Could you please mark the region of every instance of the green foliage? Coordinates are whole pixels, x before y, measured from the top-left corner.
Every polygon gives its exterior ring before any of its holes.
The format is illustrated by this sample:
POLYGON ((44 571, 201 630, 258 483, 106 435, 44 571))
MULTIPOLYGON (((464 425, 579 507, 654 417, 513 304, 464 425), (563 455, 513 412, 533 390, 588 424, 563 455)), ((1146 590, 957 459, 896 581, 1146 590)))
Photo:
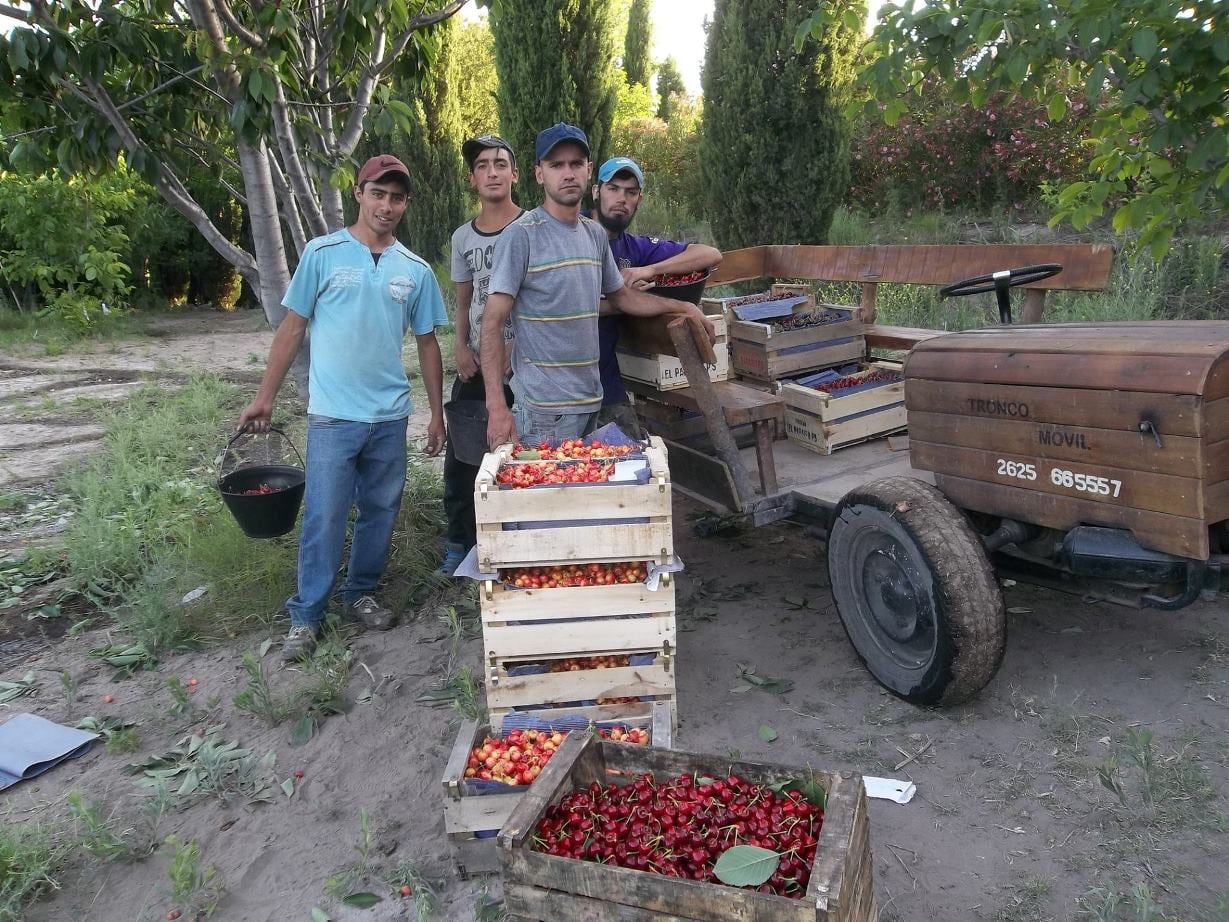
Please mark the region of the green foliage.
POLYGON ((646 194, 633 229, 640 234, 654 233, 677 239, 695 240, 699 235, 693 221, 703 209, 703 190, 699 166, 699 107, 682 99, 675 99, 679 106, 669 123, 656 118, 642 118, 616 123, 611 148, 612 153, 632 155, 646 173, 646 194))
POLYGON ((34 292, 40 314, 61 319, 72 328, 87 330, 103 321, 104 312, 119 312, 127 305, 131 275, 127 264, 128 240, 124 225, 140 201, 134 177, 123 171, 93 182, 77 177, 65 178, 49 174, 26 176, 0 171, 0 264, 7 284, 34 292))
POLYGON ((520 155, 520 174, 515 195, 522 205, 542 200, 533 172, 534 139, 539 131, 561 120, 580 126, 589 137, 593 163, 600 164, 608 155, 612 125, 617 104, 616 56, 612 17, 613 0, 496 0, 490 6, 499 81, 498 108, 503 135, 520 155))
POLYGON ((216 866, 203 866, 200 844, 195 841, 184 843, 171 836, 167 841, 173 850, 168 871, 171 903, 181 911, 183 917, 205 918, 213 914, 225 893, 225 886, 223 876, 216 866))
MULTIPOLYGON (((638 83, 629 83, 620 71, 616 74, 618 103, 616 109, 612 129, 612 138, 617 137, 622 126, 631 121, 652 118, 654 110, 654 97, 646 85, 638 83)), ((623 152, 612 140, 609 150, 612 156, 623 152)))
MULTIPOLYGON (((868 45, 857 80, 869 91, 868 112, 882 104, 884 116, 891 123, 913 108, 927 79, 937 80, 957 103, 980 105, 997 93, 1019 94, 1046 106, 1050 121, 1061 122, 1069 115, 1069 87, 1080 87, 1088 104, 1099 108, 1092 125, 1092 158, 1089 178, 1066 184, 1057 197, 1054 221, 1069 220, 1078 230, 1109 211, 1115 231, 1136 229, 1153 256, 1163 253, 1180 224, 1229 206, 1229 123, 1224 118, 1229 91, 1229 33, 1224 28, 1224 4, 1214 0, 946 0, 942 3, 885 5, 868 45)), ((798 42, 825 34, 846 15, 838 4, 822 3, 798 25, 798 42)))
POLYGON ((656 114, 658 118, 668 122, 672 120, 679 99, 686 97, 686 87, 676 61, 673 56, 668 56, 658 67, 656 90, 659 100, 656 114))
POLYGON ((627 29, 624 41, 623 70, 628 84, 648 86, 652 73, 651 55, 652 37, 651 13, 652 7, 651 0, 632 0, 627 23, 627 29))
POLYGON ((457 24, 450 20, 436 28, 439 45, 431 70, 420 81, 394 81, 393 92, 412 113, 412 117, 385 126, 385 130, 370 133, 360 146, 358 155, 361 160, 389 150, 410 166, 410 204, 398 231, 399 238, 416 253, 429 261, 438 261, 446 254, 452 231, 465 217, 465 172, 459 149, 463 140, 460 97, 454 88, 463 68, 457 45, 457 24))
POLYGON ((489 133, 499 134, 500 126, 496 98, 499 80, 496 72, 494 38, 486 22, 472 22, 462 25, 456 32, 455 55, 459 63, 452 90, 460 106, 461 135, 463 139, 489 133))
POLYGON ((706 213, 719 246, 728 249, 771 242, 782 244, 824 244, 835 208, 842 202, 848 185, 848 128, 843 115, 854 76, 854 55, 865 10, 864 0, 841 0, 847 20, 834 22, 817 41, 795 50, 793 36, 800 9, 796 0, 717 0, 709 33, 703 81, 704 111, 699 160, 706 193, 706 213))
POLYGON ((68 844, 57 841, 44 830, 35 826, 7 821, 0 825, 0 922, 19 922, 25 917, 24 908, 44 894, 59 889, 63 871, 72 849, 68 844))

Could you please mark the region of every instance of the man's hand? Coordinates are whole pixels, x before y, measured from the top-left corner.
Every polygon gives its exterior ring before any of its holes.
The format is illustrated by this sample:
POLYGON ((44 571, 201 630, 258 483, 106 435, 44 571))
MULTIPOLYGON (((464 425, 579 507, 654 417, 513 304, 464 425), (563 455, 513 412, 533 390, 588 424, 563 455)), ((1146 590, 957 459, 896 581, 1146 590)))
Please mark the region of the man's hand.
POLYGON ((694 305, 687 305, 690 309, 688 313, 698 318, 705 330, 709 339, 710 344, 715 344, 717 336, 715 326, 711 318, 694 305))
POLYGON ((242 431, 246 428, 252 433, 267 433, 271 427, 271 418, 274 406, 273 401, 265 401, 258 397, 249 404, 241 413, 238 424, 237 431, 242 431))
POLYGON ((439 454, 443 448, 446 434, 443 416, 432 416, 427 431, 427 443, 424 450, 427 455, 433 457, 439 454))
POLYGON ((489 411, 487 432, 489 449, 493 451, 502 444, 517 441, 517 435, 514 416, 505 405, 502 409, 498 407, 489 411))
POLYGON ((653 287, 653 281, 658 274, 648 267, 630 267, 620 270, 625 284, 630 288, 643 291, 653 287))
POLYGON ((458 376, 462 381, 470 381, 480 370, 478 356, 469 348, 467 343, 458 341, 455 348, 455 363, 458 376))

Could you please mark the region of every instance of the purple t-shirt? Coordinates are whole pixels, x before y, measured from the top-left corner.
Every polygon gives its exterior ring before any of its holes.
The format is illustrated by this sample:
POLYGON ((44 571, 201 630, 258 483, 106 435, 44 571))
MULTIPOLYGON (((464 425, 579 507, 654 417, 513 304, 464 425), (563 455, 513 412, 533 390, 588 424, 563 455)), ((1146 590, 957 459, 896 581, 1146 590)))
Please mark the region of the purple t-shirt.
MULTIPOLYGON (((611 251, 619 268, 641 267, 657 263, 683 252, 689 244, 624 232, 609 241, 611 251)), ((619 333, 619 316, 617 313, 599 316, 599 366, 604 406, 628 401, 617 359, 616 349, 619 333)))

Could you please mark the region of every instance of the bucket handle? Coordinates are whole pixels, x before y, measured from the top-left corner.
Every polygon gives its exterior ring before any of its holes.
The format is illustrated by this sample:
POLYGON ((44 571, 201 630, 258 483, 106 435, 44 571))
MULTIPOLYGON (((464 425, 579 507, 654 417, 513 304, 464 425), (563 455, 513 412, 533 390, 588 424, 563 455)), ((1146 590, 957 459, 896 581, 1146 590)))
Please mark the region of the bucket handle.
MULTIPOLYGON (((242 436, 250 433, 250 423, 241 428, 229 439, 217 460, 217 480, 220 481, 224 475, 222 471, 226 458, 230 454, 232 446, 242 436)), ((302 456, 297 447, 284 430, 278 427, 272 426, 266 431, 279 434, 294 451, 301 467, 305 469, 305 463, 302 456)))

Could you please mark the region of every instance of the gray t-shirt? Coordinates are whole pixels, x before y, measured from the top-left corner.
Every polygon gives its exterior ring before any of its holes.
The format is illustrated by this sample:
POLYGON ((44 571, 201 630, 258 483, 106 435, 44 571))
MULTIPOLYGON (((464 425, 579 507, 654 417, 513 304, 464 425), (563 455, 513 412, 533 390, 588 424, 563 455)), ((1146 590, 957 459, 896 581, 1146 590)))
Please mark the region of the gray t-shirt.
POLYGON ((570 415, 599 411, 603 394, 599 375, 598 310, 601 297, 623 287, 623 280, 609 247, 607 233, 595 222, 582 216, 576 225, 560 222, 539 206, 505 229, 495 249, 489 291, 511 295, 515 299, 511 315, 515 336, 512 387, 518 403, 538 412, 570 415))
MULTIPOLYGON (((480 333, 483 310, 488 296, 493 254, 496 241, 507 228, 491 233, 484 232, 478 229, 475 222, 471 221, 457 228, 452 235, 451 278, 454 283, 473 282, 473 291, 470 305, 468 345, 473 352, 478 353, 480 348, 480 333)), ((511 342, 513 335, 512 321, 510 317, 504 329, 505 342, 511 342)))

